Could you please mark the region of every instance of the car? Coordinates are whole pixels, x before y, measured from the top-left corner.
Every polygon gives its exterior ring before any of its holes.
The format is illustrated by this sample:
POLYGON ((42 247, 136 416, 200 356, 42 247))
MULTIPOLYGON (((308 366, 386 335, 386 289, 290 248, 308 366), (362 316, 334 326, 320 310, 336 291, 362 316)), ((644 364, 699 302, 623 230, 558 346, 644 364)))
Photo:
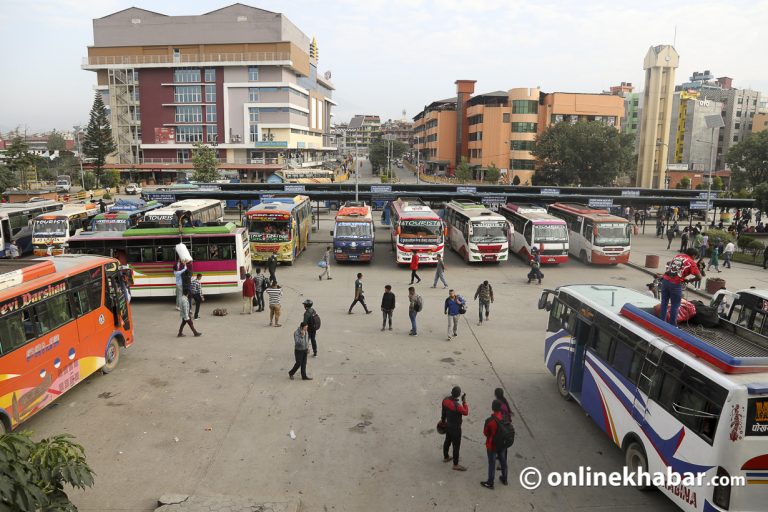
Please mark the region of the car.
POLYGON ((142 190, 142 188, 136 183, 131 183, 125 187, 125 192, 128 194, 141 194, 142 190))

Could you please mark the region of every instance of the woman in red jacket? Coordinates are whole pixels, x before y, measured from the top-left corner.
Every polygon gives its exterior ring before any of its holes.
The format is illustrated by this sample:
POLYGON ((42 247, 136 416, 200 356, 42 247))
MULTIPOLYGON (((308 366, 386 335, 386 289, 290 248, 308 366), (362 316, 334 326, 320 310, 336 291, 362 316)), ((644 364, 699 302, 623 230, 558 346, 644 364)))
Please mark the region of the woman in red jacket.
POLYGON ((412 254, 412 258, 410 263, 411 275, 411 280, 409 284, 414 284, 414 280, 415 278, 419 284, 421 280, 417 273, 419 266, 419 258, 418 253, 415 249, 412 254))

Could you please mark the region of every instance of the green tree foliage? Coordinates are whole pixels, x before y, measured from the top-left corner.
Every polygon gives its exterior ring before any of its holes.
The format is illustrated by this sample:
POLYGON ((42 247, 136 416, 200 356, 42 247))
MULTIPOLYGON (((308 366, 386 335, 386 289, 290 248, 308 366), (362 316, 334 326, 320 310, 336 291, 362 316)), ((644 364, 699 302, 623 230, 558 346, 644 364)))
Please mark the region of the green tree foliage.
POLYGON ((112 134, 107 114, 106 108, 103 102, 100 91, 96 91, 94 100, 90 114, 90 118, 82 145, 83 154, 87 157, 93 159, 94 171, 96 179, 97 187, 99 184, 107 156, 115 152, 117 148, 112 138, 112 134))
POLYGON ((22 137, 16 136, 6 151, 5 156, 5 161, 6 165, 12 174, 17 177, 23 189, 25 188, 29 177, 30 172, 34 170, 35 155, 29 152, 28 146, 22 137))
POLYGON ((752 196, 755 200, 755 207, 759 209, 763 212, 768 211, 768 183, 762 183, 753 188, 752 196))
POLYGON ((86 190, 92 190, 97 187, 96 186, 96 180, 95 175, 91 172, 85 172, 83 178, 85 189, 86 190))
POLYGON ((768 129, 750 135, 741 142, 731 147, 725 155, 725 161, 732 167, 732 180, 737 184, 745 184, 749 187, 755 187, 760 184, 768 181, 768 129))
POLYGON ((9 188, 17 186, 18 182, 17 178, 11 170, 5 165, 0 165, 0 194, 9 188))
POLYGON ((721 177, 719 176, 714 176, 712 180, 712 190, 714 190, 719 191, 724 189, 724 183, 721 177))
POLYGON ((218 163, 215 149, 201 143, 196 143, 192 152, 192 162, 194 171, 192 180, 199 182, 210 183, 216 181, 219 176, 217 167, 218 163))
POLYGON ((500 169, 492 163, 484 172, 484 181, 492 183, 496 183, 499 181, 501 174, 500 169))
POLYGON ((60 435, 34 442, 29 432, 0 435, 0 510, 19 512, 52 512, 77 511, 76 507, 72 504, 64 489, 66 485, 81 489, 93 486, 93 472, 87 463, 82 446, 72 441, 70 435, 60 435))
MULTIPOLYGON (((371 163, 374 172, 386 169, 387 163, 387 155, 390 142, 383 140, 378 140, 369 145, 369 160, 371 163)), ((392 151, 391 157, 393 160, 399 158, 408 151, 408 146, 400 141, 391 141, 392 151)))
POLYGON ((110 188, 116 187, 120 182, 120 174, 118 170, 113 169, 107 171, 102 178, 102 186, 110 188))
POLYGON ((683 176, 677 184, 675 189, 689 189, 691 185, 691 180, 688 176, 683 176))
POLYGON ((537 139, 532 153, 542 164, 540 170, 536 172, 538 184, 562 185, 603 186, 611 185, 617 178, 628 173, 632 169, 634 143, 632 135, 621 133, 613 127, 597 122, 580 122, 575 124, 559 123, 550 127, 537 139))
POLYGON ((519 176, 517 175, 515 175, 512 180, 512 185, 517 186, 519 186, 521 182, 521 180, 519 176))
POLYGON ((66 145, 64 137, 60 133, 54 130, 48 135, 47 145, 47 149, 52 152, 55 151, 63 151, 66 149, 66 145))
POLYGON ((472 169, 467 162, 466 158, 462 158, 460 164, 456 167, 455 172, 455 176, 457 180, 464 182, 472 179, 473 175, 472 169))

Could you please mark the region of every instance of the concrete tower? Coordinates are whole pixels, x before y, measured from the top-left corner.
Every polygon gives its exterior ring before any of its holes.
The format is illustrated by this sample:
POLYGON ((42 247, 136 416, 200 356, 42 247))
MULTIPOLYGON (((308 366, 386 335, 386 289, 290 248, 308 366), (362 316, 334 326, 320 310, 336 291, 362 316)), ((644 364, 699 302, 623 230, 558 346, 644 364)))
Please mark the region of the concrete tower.
POLYGON ((679 55, 672 45, 659 45, 650 48, 644 59, 645 85, 643 93, 643 105, 640 132, 637 185, 646 188, 665 188, 666 169, 673 97, 675 86, 675 71, 679 63, 679 55))

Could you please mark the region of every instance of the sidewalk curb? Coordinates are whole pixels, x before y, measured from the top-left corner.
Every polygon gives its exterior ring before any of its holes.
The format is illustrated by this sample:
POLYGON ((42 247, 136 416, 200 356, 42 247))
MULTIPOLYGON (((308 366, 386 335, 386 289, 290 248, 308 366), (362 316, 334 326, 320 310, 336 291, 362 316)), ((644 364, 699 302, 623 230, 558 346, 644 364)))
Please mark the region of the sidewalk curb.
MULTIPOLYGON (((654 277, 657 273, 644 267, 637 264, 630 262, 628 262, 623 264, 634 269, 645 273, 654 277)), ((712 299, 712 295, 697 289, 693 288, 689 288, 688 291, 689 293, 693 293, 703 298, 710 300, 712 299)))

